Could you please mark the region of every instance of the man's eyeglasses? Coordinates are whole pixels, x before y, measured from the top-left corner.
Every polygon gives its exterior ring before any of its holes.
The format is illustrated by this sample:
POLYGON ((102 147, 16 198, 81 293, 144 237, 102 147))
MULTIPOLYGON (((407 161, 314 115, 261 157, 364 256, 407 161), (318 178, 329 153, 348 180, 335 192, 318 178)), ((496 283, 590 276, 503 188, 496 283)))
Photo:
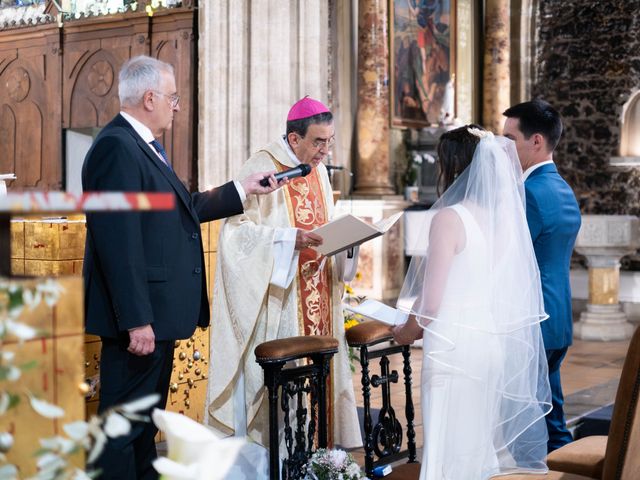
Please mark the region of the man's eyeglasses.
POLYGON ((181 97, 177 94, 167 94, 154 90, 153 91, 154 93, 167 97, 169 100, 170 105, 172 108, 176 108, 179 103, 181 97))
MULTIPOLYGON (((319 149, 325 146, 328 150, 329 149, 334 145, 335 141, 335 136, 330 137, 332 138, 326 139, 317 139, 311 142, 312 146, 317 149, 319 149)), ((303 138, 305 137, 301 137, 299 138, 303 138)))

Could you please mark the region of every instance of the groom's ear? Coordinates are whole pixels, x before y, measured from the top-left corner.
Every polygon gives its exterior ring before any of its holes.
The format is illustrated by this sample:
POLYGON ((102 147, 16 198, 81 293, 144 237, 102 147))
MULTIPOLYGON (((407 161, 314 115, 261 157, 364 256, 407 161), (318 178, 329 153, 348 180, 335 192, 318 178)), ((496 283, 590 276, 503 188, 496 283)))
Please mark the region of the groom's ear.
POLYGON ((538 133, 534 133, 532 136, 533 144, 536 149, 542 149, 547 150, 547 144, 546 140, 542 134, 538 133))

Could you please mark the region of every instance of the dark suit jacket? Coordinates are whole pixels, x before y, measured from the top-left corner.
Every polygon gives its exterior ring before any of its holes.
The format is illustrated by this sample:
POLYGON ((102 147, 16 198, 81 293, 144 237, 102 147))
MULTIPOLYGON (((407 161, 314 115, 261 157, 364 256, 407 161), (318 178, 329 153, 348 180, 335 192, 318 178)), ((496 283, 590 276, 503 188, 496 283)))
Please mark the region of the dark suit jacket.
POLYGON ((572 342, 572 311, 569 275, 570 261, 575 242, 581 223, 580 211, 573 192, 569 186, 559 174, 554 164, 546 164, 533 171, 525 182, 527 219, 541 276, 545 311, 550 317, 541 323, 543 339, 546 350, 560 349, 569 346, 572 342))
POLYGON ((131 328, 151 324, 157 340, 171 340, 187 338, 193 334, 196 325, 205 326, 209 324, 209 309, 200 223, 242 213, 242 203, 233 182, 203 193, 190 194, 174 173, 158 158, 154 151, 122 116, 118 114, 100 133, 86 156, 82 171, 83 191, 172 192, 176 197, 176 209, 166 212, 87 213, 87 233, 83 272, 85 288, 86 333, 112 338, 123 336, 131 328))

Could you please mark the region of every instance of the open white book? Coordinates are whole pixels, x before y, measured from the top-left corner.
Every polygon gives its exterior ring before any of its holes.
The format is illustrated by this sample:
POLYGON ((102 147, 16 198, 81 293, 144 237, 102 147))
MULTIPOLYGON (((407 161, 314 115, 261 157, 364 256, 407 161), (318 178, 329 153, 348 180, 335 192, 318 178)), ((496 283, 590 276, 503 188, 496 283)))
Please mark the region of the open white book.
POLYGON ((374 224, 368 223, 350 214, 343 215, 311 231, 323 238, 323 244, 314 249, 323 255, 330 256, 360 244, 384 234, 390 229, 403 214, 405 212, 397 212, 397 213, 374 224))
POLYGON ((353 305, 343 304, 343 308, 355 313, 371 319, 377 320, 392 326, 404 324, 407 320, 407 314, 401 311, 375 300, 368 299, 357 305, 353 305))

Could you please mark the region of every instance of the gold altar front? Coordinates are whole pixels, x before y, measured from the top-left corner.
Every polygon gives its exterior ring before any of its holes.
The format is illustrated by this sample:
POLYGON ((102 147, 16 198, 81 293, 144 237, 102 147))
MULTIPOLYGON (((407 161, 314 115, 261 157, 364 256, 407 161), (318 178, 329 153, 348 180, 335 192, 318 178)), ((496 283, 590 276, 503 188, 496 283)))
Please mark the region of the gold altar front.
MULTIPOLYGON (((13 275, 45 276, 78 275, 73 279, 73 289, 78 297, 78 315, 75 319, 74 331, 81 335, 75 344, 66 345, 65 350, 70 357, 68 363, 77 362, 84 348, 84 377, 92 387, 86 399, 86 412, 87 418, 97 411, 99 392, 100 338, 83 334, 82 287, 81 277, 86 230, 83 214, 57 219, 46 219, 38 216, 12 220, 11 227, 11 262, 13 275)), ((177 341, 167 409, 182 413, 199 422, 203 421, 205 405, 209 355, 209 329, 198 329, 190 339, 177 341)), ((201 226, 209 297, 211 301, 211 294, 219 227, 216 221, 201 226)), ((77 392, 81 374, 72 383, 59 386, 58 390, 65 398, 56 399, 61 405, 74 399, 77 403, 69 404, 76 418, 83 418, 85 406, 77 392)), ((57 381, 66 381, 67 376, 57 375, 57 381)), ((38 432, 38 437, 46 432, 38 432)))
MULTIPOLYGON (((33 339, 22 343, 9 339, 3 341, 3 351, 15 352, 14 365, 24 365, 35 360, 35 367, 24 371, 17 382, 6 382, 7 391, 20 395, 21 399, 17 406, 0 417, 0 431, 11 432, 16 442, 7 454, 8 461, 19 466, 21 478, 26 478, 36 473, 36 459, 34 455, 40 446, 39 439, 62 434, 62 425, 84 419, 84 374, 81 361, 84 341, 82 279, 78 277, 62 277, 57 280, 63 289, 56 306, 48 307, 43 300, 33 311, 25 307, 20 316, 20 321, 36 329, 39 334, 33 339), (47 419, 36 413, 29 404, 27 392, 38 398, 57 405, 64 409, 66 415, 59 419, 47 419)), ((13 283, 31 288, 41 280, 36 279, 20 280, 14 278, 13 283)), ((84 460, 81 452, 72 457, 74 464, 81 466, 84 460)))

